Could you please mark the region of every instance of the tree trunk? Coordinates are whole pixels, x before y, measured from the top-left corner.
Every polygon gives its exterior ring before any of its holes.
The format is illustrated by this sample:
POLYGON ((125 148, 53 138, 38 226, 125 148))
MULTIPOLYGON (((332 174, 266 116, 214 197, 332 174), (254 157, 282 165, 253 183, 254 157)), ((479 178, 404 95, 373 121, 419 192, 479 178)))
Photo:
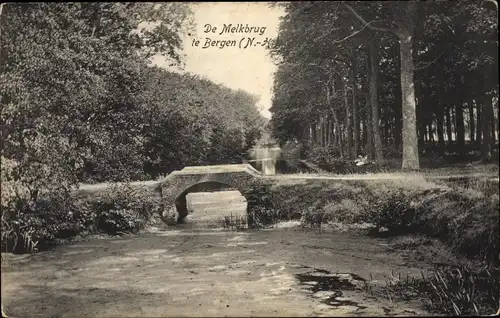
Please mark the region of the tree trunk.
POLYGON ((451 121, 452 131, 452 135, 454 135, 454 140, 456 144, 457 139, 457 135, 456 120, 456 107, 454 104, 451 109, 451 121))
POLYGON ((353 158, 352 153, 353 149, 352 146, 353 136, 352 117, 351 106, 349 105, 348 92, 348 82, 344 83, 344 102, 346 113, 346 118, 345 123, 347 130, 347 143, 346 154, 347 156, 353 158))
POLYGON ((361 128, 360 139, 360 143, 362 146, 362 152, 366 152, 366 150, 365 148, 367 136, 366 135, 366 120, 365 116, 360 116, 360 123, 362 130, 361 128))
POLYGON ((482 117, 482 124, 483 128, 482 130, 483 134, 482 147, 481 147, 483 159, 487 161, 491 160, 492 154, 492 141, 491 130, 492 132, 491 126, 493 123, 493 114, 492 101, 491 97, 485 96, 483 99, 483 109, 481 117, 482 117))
POLYGON ((395 149, 398 153, 401 148, 402 136, 402 107, 401 100, 402 102, 401 89, 401 83, 398 83, 395 94, 396 95, 396 99, 395 103, 396 103, 394 110, 395 121, 394 124, 394 141, 395 149))
POLYGON ((325 137, 325 147, 328 147, 328 141, 330 133, 330 120, 329 116, 325 116, 324 118, 323 116, 323 130, 325 137))
POLYGON ((433 124, 433 120, 431 119, 428 125, 428 132, 429 136, 428 139, 431 143, 434 143, 434 137, 433 124))
POLYGON ((327 145, 328 147, 331 146, 332 140, 332 132, 333 128, 332 125, 332 121, 329 116, 328 119, 328 127, 327 132, 328 130, 327 141, 327 145))
POLYGON ((420 169, 419 159, 416 114, 416 106, 414 86, 414 63, 412 53, 413 31, 408 31, 399 33, 400 52, 401 60, 401 82, 403 106, 403 129, 402 133, 403 145, 402 169, 420 169))
POLYGON ((357 80, 356 82, 357 74, 357 64, 356 55, 354 51, 351 60, 351 69, 350 76, 351 74, 352 96, 352 112, 354 132, 354 147, 353 152, 355 158, 360 152, 360 133, 359 112, 357 100, 357 80))
POLYGON ((313 123, 312 126, 312 144, 315 145, 317 140, 316 125, 316 123, 313 123))
POLYGON ((476 100, 476 125, 476 140, 475 140, 478 145, 482 144, 482 103, 482 99, 480 100, 476 100))
POLYGON ((366 112, 366 124, 367 122, 366 131, 366 151, 365 155, 371 160, 373 160, 373 130, 372 126, 371 106, 370 99, 367 95, 366 100, 366 107, 367 105, 366 112))
POLYGON ((457 148, 458 154, 461 158, 465 153, 465 128, 464 124, 463 107, 463 101, 462 103, 461 101, 456 103, 456 122, 455 122, 457 141, 457 148))
POLYGON ((474 142, 475 138, 475 124, 474 111, 473 100, 469 100, 471 101, 468 101, 469 117, 469 138, 471 142, 474 142))
POLYGON ((378 44, 374 40, 369 43, 370 77, 370 101, 372 113, 372 126, 374 143, 375 151, 375 157, 377 164, 382 165, 384 164, 384 159, 383 155, 382 142, 380 128, 379 116, 378 93, 378 44))
POLYGON ((387 109, 384 109, 383 112, 382 120, 383 122, 383 144, 384 146, 388 146, 389 145, 390 133, 389 121, 389 117, 387 109))
POLYGON ((490 109, 489 107, 490 112, 491 124, 491 144, 493 148, 495 145, 496 140, 495 136, 496 130, 495 124, 499 124, 497 122, 497 120, 495 120, 495 115, 493 105, 493 101, 491 97, 489 99, 491 100, 490 105, 490 109))
POLYGON ((320 142, 320 146, 323 147, 324 147, 325 144, 324 139, 324 120, 322 116, 320 116, 319 123, 320 142))
POLYGON ((451 110, 449 109, 451 108, 445 107, 446 124, 446 128, 448 145, 449 146, 451 145, 453 140, 452 135, 451 117, 450 114, 451 110))
POLYGON ((438 153, 442 156, 443 156, 445 152, 444 131, 444 110, 442 106, 438 106, 438 109, 435 114, 436 115, 436 119, 438 140, 438 153))
POLYGON ((339 148, 340 156, 343 157, 346 153, 344 149, 344 128, 339 122, 339 130, 338 134, 339 148))

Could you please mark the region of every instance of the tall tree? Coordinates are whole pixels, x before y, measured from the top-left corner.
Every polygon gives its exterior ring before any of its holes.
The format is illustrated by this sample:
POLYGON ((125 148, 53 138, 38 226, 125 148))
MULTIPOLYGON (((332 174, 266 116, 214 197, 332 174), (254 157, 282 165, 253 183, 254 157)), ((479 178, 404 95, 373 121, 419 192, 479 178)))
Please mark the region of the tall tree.
POLYGON ((418 4, 413 1, 409 2, 388 3, 391 7, 392 23, 396 26, 391 28, 385 28, 373 26, 373 21, 367 22, 350 4, 344 4, 362 24, 374 31, 385 32, 392 32, 398 36, 400 48, 401 70, 401 85, 403 104, 403 156, 402 169, 420 169, 419 159, 417 129, 416 106, 413 74, 415 67, 413 57, 413 42, 415 25, 415 21, 418 11, 418 4))
POLYGON ((378 44, 375 40, 370 42, 369 47, 370 82, 370 98, 371 112, 373 135, 374 144, 375 156, 377 163, 382 165, 384 163, 384 159, 382 145, 382 140, 380 128, 379 108, 378 97, 378 88, 379 84, 378 79, 379 74, 378 65, 379 64, 378 57, 378 44))

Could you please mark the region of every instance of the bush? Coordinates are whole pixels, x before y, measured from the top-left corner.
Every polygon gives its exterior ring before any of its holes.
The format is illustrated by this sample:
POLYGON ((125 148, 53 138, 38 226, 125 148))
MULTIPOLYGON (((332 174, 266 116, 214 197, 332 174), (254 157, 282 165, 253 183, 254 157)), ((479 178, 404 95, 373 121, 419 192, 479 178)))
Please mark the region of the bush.
POLYGON ((366 210, 368 204, 361 197, 357 200, 348 198, 342 199, 338 202, 332 201, 326 204, 323 208, 326 214, 330 215, 330 220, 341 223, 356 223, 361 220, 361 217, 366 210))
POLYGON ((407 194, 406 194, 401 190, 396 190, 394 191, 390 191, 380 196, 372 196, 369 200, 364 218, 364 221, 373 224, 380 230, 385 227, 389 233, 394 234, 408 233, 414 230, 419 225, 416 210, 407 194))
POLYGON ((260 184, 256 186, 244 196, 247 198, 248 228, 260 228, 268 224, 273 224, 277 219, 273 205, 271 190, 269 185, 260 184))
POLYGON ((66 239, 74 236, 82 232, 85 228, 89 226, 89 211, 86 206, 80 205, 69 197, 55 194, 50 194, 34 203, 25 199, 19 198, 9 206, 2 207, 2 251, 14 252, 19 253, 36 251, 36 246, 43 246, 57 239, 66 239))
POLYGON ((125 184, 125 186, 113 186, 100 197, 96 198, 77 199, 73 197, 54 193, 45 196, 34 203, 26 199, 20 198, 10 200, 8 204, 2 206, 1 227, 2 231, 1 242, 2 251, 19 253, 32 252, 51 244, 60 239, 71 239, 79 235, 95 233, 104 233, 113 235, 136 232, 145 226, 160 209, 160 204, 146 190, 133 188, 125 184))
POLYGON ((302 227, 308 228, 317 229, 321 230, 321 226, 329 221, 330 215, 326 214, 324 210, 313 207, 309 207, 304 211, 300 220, 301 222, 302 227))
POLYGON ((447 245, 452 252, 461 254, 473 259, 478 258, 493 264, 499 264, 500 239, 499 234, 499 193, 492 193, 490 188, 478 187, 476 182, 469 183, 470 188, 440 186, 422 179, 402 180, 344 181, 336 183, 329 182, 321 183, 317 182, 294 185, 282 185, 269 189, 266 195, 271 199, 270 211, 259 211, 261 215, 269 215, 268 219, 279 220, 301 219, 304 224, 315 227, 330 221, 348 224, 373 224, 379 231, 385 227, 385 235, 416 234, 438 239, 447 245))
POLYGON ((144 189, 134 188, 128 185, 120 186, 114 185, 101 197, 96 201, 89 202, 95 217, 95 225, 97 231, 114 235, 126 233, 135 233, 147 225, 154 215, 159 215, 160 211, 160 202, 153 198, 151 194, 144 189))
POLYGON ((335 172, 340 172, 344 173, 352 165, 352 161, 340 156, 339 150, 332 147, 324 148, 326 147, 312 147, 307 153, 307 159, 316 164, 321 168, 328 171, 335 172))

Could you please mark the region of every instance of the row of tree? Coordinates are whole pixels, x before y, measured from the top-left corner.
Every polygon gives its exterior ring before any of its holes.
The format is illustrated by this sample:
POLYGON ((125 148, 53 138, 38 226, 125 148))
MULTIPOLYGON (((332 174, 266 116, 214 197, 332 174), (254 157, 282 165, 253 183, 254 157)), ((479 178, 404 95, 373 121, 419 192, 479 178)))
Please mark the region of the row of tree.
POLYGON ((340 156, 355 157, 363 152, 382 164, 389 153, 402 154, 402 168, 416 169, 420 167, 419 154, 427 143, 437 141, 437 151, 443 154, 453 144, 459 153, 465 151, 466 138, 482 146, 483 157, 489 160, 498 130, 498 59, 497 1, 478 1, 386 2, 339 1, 335 2, 291 2, 283 4, 286 13, 281 22, 276 45, 271 52, 278 66, 274 84, 274 98, 271 110, 274 136, 283 143, 292 138, 306 144, 315 143, 325 147, 332 147, 340 156))
POLYGON ((187 3, 92 3, 82 2, 77 3, 9 3, 1 5, 0 21, 1 35, 1 75, 0 79, 2 132, 1 137, 2 181, 16 181, 28 188, 33 199, 43 190, 66 190, 78 182, 122 181, 152 178, 187 165, 211 163, 234 159, 252 147, 254 141, 259 136, 263 121, 256 107, 256 98, 242 91, 235 91, 192 75, 172 73, 149 65, 150 57, 160 53, 173 64, 181 65, 182 33, 189 29, 191 13, 187 3))

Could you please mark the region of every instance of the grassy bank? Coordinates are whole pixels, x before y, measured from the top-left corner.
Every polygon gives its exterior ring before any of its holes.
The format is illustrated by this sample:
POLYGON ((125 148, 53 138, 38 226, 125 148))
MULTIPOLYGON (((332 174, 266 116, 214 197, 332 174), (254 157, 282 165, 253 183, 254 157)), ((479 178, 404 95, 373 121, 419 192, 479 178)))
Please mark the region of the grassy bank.
POLYGON ((303 184, 291 185, 283 185, 268 189, 266 200, 269 211, 265 221, 299 219, 303 221, 304 226, 315 227, 328 223, 358 224, 369 223, 374 226, 370 234, 389 236, 416 234, 438 239, 447 245, 455 253, 474 259, 498 265, 498 241, 499 201, 498 190, 493 190, 496 185, 488 181, 472 180, 465 184, 463 180, 455 183, 448 181, 428 181, 423 177, 414 177, 409 179, 371 180, 308 181, 303 184))

